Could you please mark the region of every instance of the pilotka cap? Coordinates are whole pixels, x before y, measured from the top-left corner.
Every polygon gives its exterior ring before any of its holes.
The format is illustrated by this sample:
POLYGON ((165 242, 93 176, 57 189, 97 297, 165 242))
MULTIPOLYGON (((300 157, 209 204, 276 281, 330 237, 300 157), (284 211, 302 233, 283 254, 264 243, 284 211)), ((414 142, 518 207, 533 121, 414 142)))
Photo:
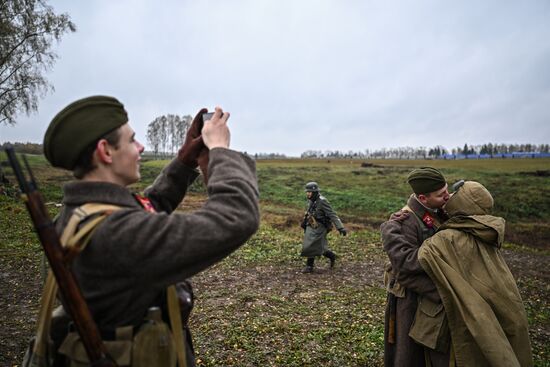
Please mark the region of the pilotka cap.
POLYGON ((80 99, 68 105, 53 118, 45 134, 43 143, 44 153, 47 159, 53 166, 73 170, 81 154, 88 146, 108 133, 128 122, 128 117, 123 105, 117 99, 107 96, 93 96, 80 99))
POLYGON ((440 171, 434 168, 430 167, 422 167, 412 171, 407 177, 407 181, 412 188, 415 194, 425 194, 433 192, 443 188, 446 184, 445 178, 440 171))

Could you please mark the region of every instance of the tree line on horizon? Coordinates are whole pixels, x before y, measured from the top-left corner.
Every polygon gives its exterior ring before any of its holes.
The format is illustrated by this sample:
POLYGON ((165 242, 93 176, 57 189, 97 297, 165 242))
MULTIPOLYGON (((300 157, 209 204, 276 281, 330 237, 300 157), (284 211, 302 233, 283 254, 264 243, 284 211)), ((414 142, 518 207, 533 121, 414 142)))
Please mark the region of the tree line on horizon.
POLYGON ((383 148, 374 150, 366 149, 363 151, 353 151, 327 150, 323 151, 319 150, 307 150, 301 154, 300 158, 336 158, 367 159, 371 158, 376 159, 419 159, 438 158, 446 156, 460 156, 483 155, 496 156, 504 154, 521 153, 532 153, 536 154, 545 153, 550 153, 550 144, 507 144, 487 143, 479 145, 470 145, 466 144, 462 147, 457 147, 450 150, 440 145, 431 148, 425 147, 409 147, 383 148))
MULTIPOLYGON (((448 150, 444 147, 438 146, 432 148, 420 147, 410 147, 384 148, 376 150, 353 151, 327 150, 309 150, 302 153, 300 158, 367 159, 371 158, 376 159, 382 158, 389 159, 418 159, 437 158, 450 155, 492 155, 496 156, 504 154, 519 153, 550 153, 550 144, 498 144, 488 143, 480 145, 471 145, 465 144, 463 148, 458 147, 448 150)), ((184 137, 192 121, 191 116, 166 115, 157 118, 150 123, 147 133, 147 143, 154 149, 144 152, 156 158, 173 157, 183 142, 184 137)), ((9 145, 13 146, 16 152, 28 154, 43 154, 43 144, 28 142, 6 142, 0 144, 0 150, 4 150, 9 145)), ((284 159, 289 157, 283 153, 255 153, 250 155, 257 159, 284 159)))

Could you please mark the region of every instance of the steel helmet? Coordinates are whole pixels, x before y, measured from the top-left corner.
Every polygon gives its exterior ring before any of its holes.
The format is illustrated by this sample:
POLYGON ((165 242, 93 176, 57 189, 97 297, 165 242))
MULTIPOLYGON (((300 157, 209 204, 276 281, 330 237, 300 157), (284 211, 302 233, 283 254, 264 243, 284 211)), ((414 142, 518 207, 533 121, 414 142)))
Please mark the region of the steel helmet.
POLYGON ((305 186, 305 191, 308 192, 319 192, 320 190, 318 184, 315 182, 308 182, 305 186))

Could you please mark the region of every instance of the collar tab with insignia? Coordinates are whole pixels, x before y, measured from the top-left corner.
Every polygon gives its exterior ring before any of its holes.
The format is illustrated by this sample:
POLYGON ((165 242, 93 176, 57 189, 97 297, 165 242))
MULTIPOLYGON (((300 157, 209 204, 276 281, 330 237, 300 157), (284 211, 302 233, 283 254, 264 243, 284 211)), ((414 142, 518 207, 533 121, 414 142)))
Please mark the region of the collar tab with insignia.
POLYGON ((156 211, 150 200, 146 197, 136 194, 133 195, 140 204, 147 212, 156 213, 156 211))
POLYGON ((424 215, 422 218, 423 223, 430 229, 434 227, 434 218, 427 212, 426 211, 424 215))

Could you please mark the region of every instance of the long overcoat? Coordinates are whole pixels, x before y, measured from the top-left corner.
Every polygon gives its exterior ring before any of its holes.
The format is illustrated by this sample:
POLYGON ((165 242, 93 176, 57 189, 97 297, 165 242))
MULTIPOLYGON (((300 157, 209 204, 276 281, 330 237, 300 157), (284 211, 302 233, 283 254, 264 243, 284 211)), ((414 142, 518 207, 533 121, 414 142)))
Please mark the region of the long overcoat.
POLYGON ((309 222, 306 226, 304 235, 301 256, 306 257, 311 257, 320 256, 328 250, 327 231, 327 227, 324 223, 332 222, 338 230, 343 229, 344 227, 340 219, 335 212, 327 199, 320 194, 317 198, 308 200, 308 212, 315 217, 318 224, 315 229, 309 222))
POLYGON ((504 239, 504 219, 488 215, 480 215, 464 216, 453 217, 441 226, 441 230, 425 242, 418 253, 420 264, 435 282, 443 303, 449 326, 457 367, 478 366, 528 367, 533 365, 528 330, 528 322, 524 306, 515 281, 500 252, 500 248, 504 239))
MULTIPOLYGON (((394 292, 399 295, 394 298, 388 292, 388 299, 385 316, 385 366, 406 367, 425 367, 424 347, 418 344, 408 335, 414 319, 418 303, 418 295, 437 303, 441 302, 435 285, 420 265, 417 255, 423 240, 433 235, 440 224, 445 218, 441 213, 429 210, 420 203, 412 194, 407 203, 409 215, 398 219, 390 219, 381 225, 381 231, 383 246, 389 258, 389 263, 386 270, 389 278, 389 292, 394 292), (388 339, 390 312, 395 316, 395 342, 389 343, 388 339), (389 307, 393 301, 395 307, 389 307), (398 287, 400 291, 396 292, 398 287)), ((448 355, 429 350, 431 362, 435 366, 448 366, 448 355)))
POLYGON ((197 171, 187 167, 176 159, 165 168, 146 193, 158 213, 146 212, 128 189, 111 183, 76 181, 64 186, 64 205, 56 228, 60 234, 75 208, 90 202, 116 205, 123 208, 109 215, 95 231, 88 245, 73 262, 72 269, 102 335, 112 335, 116 327, 129 325, 136 326, 142 323, 149 307, 158 305, 167 286, 181 282, 221 260, 239 247, 257 230, 259 223, 259 196, 254 161, 242 154, 225 148, 215 148, 210 151, 208 190, 208 200, 202 208, 192 213, 174 212, 184 197, 188 187, 198 175, 197 171))

